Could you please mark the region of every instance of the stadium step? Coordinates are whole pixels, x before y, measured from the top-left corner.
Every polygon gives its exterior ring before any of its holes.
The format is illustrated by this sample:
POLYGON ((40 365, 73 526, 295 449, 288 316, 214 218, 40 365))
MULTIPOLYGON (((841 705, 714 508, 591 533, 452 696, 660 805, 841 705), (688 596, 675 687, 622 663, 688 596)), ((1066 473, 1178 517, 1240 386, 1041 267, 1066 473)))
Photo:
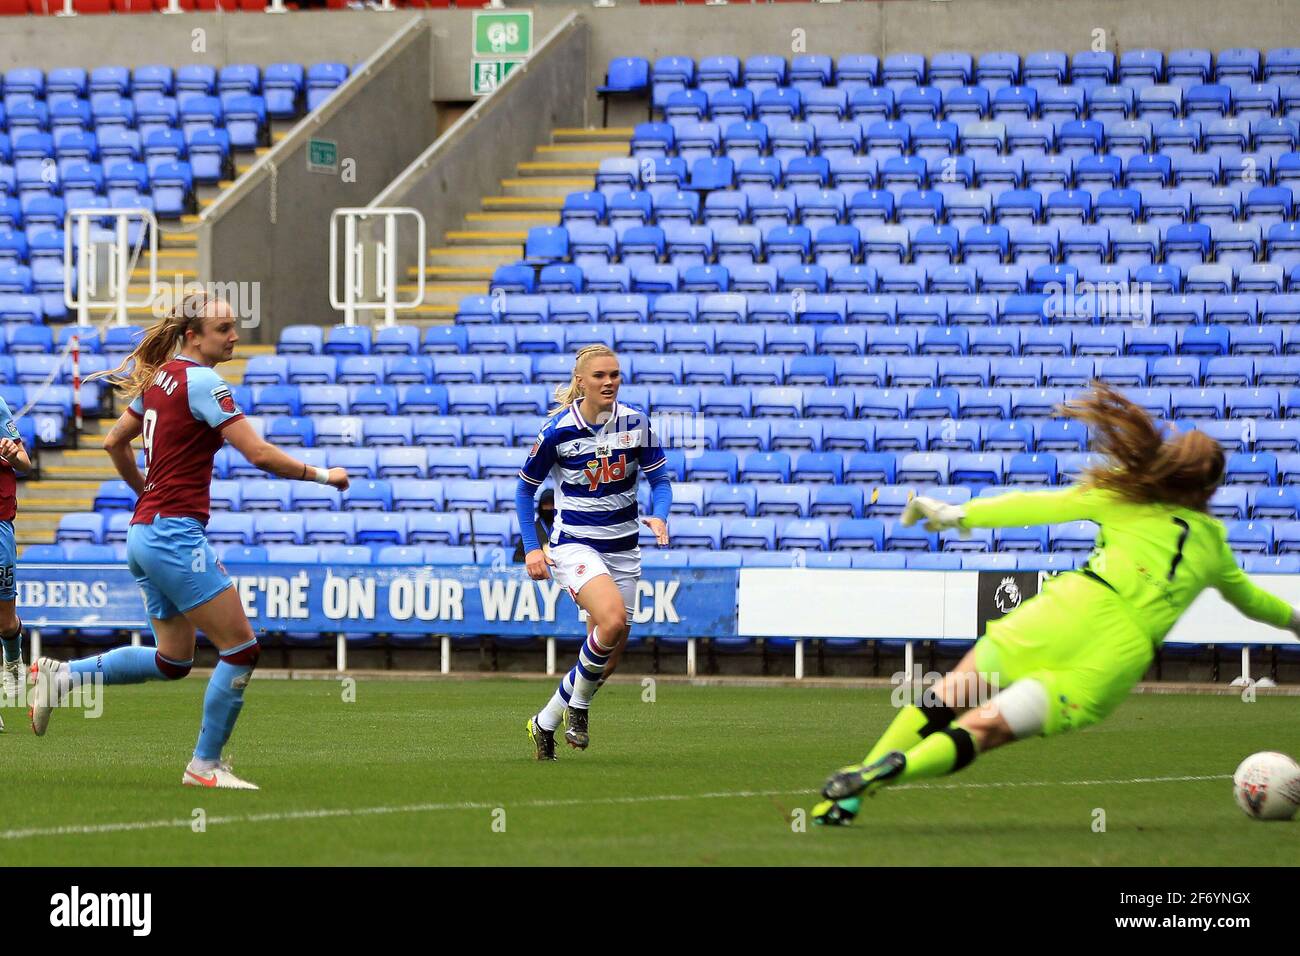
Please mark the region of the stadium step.
POLYGON ((523 197, 562 197, 573 191, 591 191, 594 187, 594 177, 558 177, 554 176, 542 177, 504 178, 501 183, 505 195, 523 197))
POLYGON ((433 247, 428 250, 428 261, 429 265, 448 266, 496 266, 515 262, 522 256, 523 248, 519 242, 490 246, 471 246, 433 247))
MULTIPOLYGON (((426 264, 425 269, 426 280, 470 280, 479 279, 486 280, 490 279, 496 267, 492 265, 453 265, 449 266, 426 264)), ((408 278, 417 278, 419 273, 418 267, 412 266, 407 269, 408 278)))
MULTIPOLYGON (((89 511, 93 510, 94 502, 94 494, 74 497, 67 496, 60 498, 26 498, 21 493, 18 497, 18 507, 21 514, 46 513, 53 514, 61 517, 67 513, 89 511)), ((25 518, 19 520, 25 522, 25 518)))
MULTIPOLYGON (((462 299, 472 295, 483 295, 487 293, 488 282, 472 283, 426 283, 424 300, 421 310, 403 311, 399 317, 399 321, 405 321, 407 316, 419 314, 436 315, 454 315, 462 299)), ((414 293, 417 287, 417 283, 403 283, 398 286, 400 296, 408 296, 414 293)))
POLYGON ((584 143, 608 141, 629 141, 634 132, 634 127, 612 127, 570 128, 563 127, 552 129, 552 140, 557 143, 584 143))
POLYGON ((42 474, 52 479, 74 479, 103 481, 120 477, 104 454, 104 463, 95 465, 47 464, 42 461, 42 474))
MULTIPOLYGON (((197 281, 197 270, 192 267, 167 269, 165 278, 170 281, 177 277, 184 281, 197 281)), ((147 266, 138 266, 130 272, 130 278, 134 280, 144 279, 148 280, 150 276, 150 271, 147 266)), ((158 272, 158 278, 163 280, 165 271, 160 268, 158 272)))
POLYGON ((527 230, 539 226, 558 225, 560 221, 559 213, 555 211, 521 211, 515 212, 487 211, 466 214, 465 223, 472 227, 489 225, 496 229, 522 231, 526 236, 527 230))
POLYGON ((449 231, 444 234, 444 241, 455 247, 466 246, 484 248, 489 244, 494 248, 509 246, 520 249, 527 238, 527 230, 490 230, 459 230, 449 231))
POLYGON ((170 249, 175 247, 188 248, 192 247, 196 249, 198 236, 197 231, 190 230, 164 223, 159 230, 159 244, 160 252, 164 249, 170 249))
POLYGON ((625 157, 629 155, 630 146, 627 141, 622 142, 577 144, 566 143, 538 146, 536 150, 537 161, 564 162, 590 162, 613 157, 625 157))
POLYGON ((28 511, 19 519, 15 527, 34 536, 39 536, 44 540, 53 540, 57 527, 63 515, 47 513, 28 511))
MULTIPOLYGON (((169 247, 160 243, 157 256, 160 261, 166 259, 191 261, 197 259, 197 248, 192 246, 177 246, 169 247)), ((143 260, 154 258, 150 250, 146 249, 140 254, 143 260)))
POLYGON ((483 198, 482 203, 484 210, 491 211, 532 211, 561 210, 565 195, 550 195, 548 196, 492 196, 483 198))
POLYGON ((517 173, 523 177, 536 177, 541 178, 561 176, 583 176, 592 177, 597 171, 600 164, 597 160, 572 162, 538 161, 525 161, 517 164, 517 173))

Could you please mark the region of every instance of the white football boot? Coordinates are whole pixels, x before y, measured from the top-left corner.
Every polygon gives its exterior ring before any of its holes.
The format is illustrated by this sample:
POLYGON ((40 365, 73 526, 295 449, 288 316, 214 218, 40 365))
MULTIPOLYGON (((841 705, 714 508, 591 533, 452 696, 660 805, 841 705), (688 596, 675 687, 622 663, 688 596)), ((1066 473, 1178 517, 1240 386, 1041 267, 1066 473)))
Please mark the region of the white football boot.
POLYGON ((21 656, 13 661, 4 661, 0 668, 0 692, 3 696, 5 705, 13 705, 18 701, 20 689, 24 680, 25 668, 21 656))
POLYGON ((182 780, 183 785, 200 787, 248 790, 259 790, 259 786, 234 775, 229 761, 222 761, 215 767, 202 770, 195 770, 193 762, 185 769, 182 780))
POLYGON ((37 659, 29 669, 30 679, 29 697, 31 705, 29 711, 32 729, 37 736, 44 736, 53 709, 59 705, 69 689, 71 681, 71 673, 66 663, 48 658, 42 657, 37 659))

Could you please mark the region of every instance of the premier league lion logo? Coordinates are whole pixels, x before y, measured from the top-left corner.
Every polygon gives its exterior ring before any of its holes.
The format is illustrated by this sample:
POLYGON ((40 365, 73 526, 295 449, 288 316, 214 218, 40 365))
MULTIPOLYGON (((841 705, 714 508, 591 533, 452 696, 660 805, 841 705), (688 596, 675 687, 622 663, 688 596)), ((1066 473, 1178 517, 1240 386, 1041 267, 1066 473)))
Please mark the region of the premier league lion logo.
POLYGON ((995 605, 1001 613, 1005 614, 1019 606, 1022 600, 1022 593, 1014 578, 1008 576, 1002 579, 994 595, 995 605))

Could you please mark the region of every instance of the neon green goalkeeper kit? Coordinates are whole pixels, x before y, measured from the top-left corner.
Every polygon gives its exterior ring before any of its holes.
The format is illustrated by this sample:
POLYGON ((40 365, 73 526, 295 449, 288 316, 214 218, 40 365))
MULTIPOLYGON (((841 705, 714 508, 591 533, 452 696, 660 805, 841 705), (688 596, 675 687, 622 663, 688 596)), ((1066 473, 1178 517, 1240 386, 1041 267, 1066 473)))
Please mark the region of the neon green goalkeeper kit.
POLYGON ((1293 610, 1288 603, 1254 585, 1236 563, 1222 523, 1208 514, 1173 505, 1132 503, 1109 491, 1081 484, 1056 491, 1017 493, 974 499, 965 504, 960 528, 984 528, 1056 524, 1088 518, 1101 527, 1086 569, 1049 577, 1040 593, 1003 618, 990 623, 975 649, 977 669, 1000 688, 1022 679, 1037 679, 1047 690, 1051 707, 1044 731, 1047 735, 1092 725, 1114 710, 1148 669, 1157 648, 1177 619, 1206 587, 1214 587, 1246 617, 1282 628, 1289 627, 1293 610))

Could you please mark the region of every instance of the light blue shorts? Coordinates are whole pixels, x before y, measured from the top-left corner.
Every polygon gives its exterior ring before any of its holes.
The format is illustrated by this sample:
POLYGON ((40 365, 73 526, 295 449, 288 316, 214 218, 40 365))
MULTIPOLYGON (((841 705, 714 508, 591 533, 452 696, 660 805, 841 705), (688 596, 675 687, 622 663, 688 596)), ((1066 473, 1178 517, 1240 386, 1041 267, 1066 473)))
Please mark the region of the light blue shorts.
POLYGON ((129 526, 127 541, 128 565, 143 593, 149 618, 164 620, 186 612, 212 599, 233 584, 206 538, 202 524, 197 519, 178 517, 158 517, 150 524, 133 524, 129 526))
POLYGON ((17 556, 13 524, 11 521, 0 521, 0 600, 11 601, 16 600, 15 575, 15 569, 17 556))

